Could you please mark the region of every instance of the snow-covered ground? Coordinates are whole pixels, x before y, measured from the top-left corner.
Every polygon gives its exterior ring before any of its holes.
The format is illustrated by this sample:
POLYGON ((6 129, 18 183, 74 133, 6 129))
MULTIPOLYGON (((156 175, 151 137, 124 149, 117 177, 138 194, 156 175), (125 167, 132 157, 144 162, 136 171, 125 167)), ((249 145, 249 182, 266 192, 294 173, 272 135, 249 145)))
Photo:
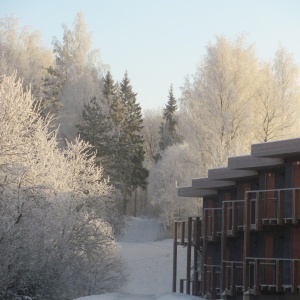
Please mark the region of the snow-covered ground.
POLYGON ((130 294, 118 293, 114 293, 112 294, 107 294, 95 296, 90 296, 78 298, 75 300, 198 300, 201 298, 197 297, 180 294, 170 293, 166 293, 161 295, 155 294, 157 295, 144 295, 130 294))
MULTIPOLYGON (((79 300, 117 300, 121 299, 128 300, 145 300, 149 299, 161 300, 198 299, 200 298, 179 294, 171 293, 172 289, 172 271, 173 239, 159 240, 162 235, 161 225, 156 219, 138 218, 130 218, 127 222, 124 235, 120 240, 120 245, 122 254, 127 265, 128 282, 121 293, 117 293, 101 295, 89 296, 76 299, 79 300)), ((186 252, 184 248, 178 248, 178 271, 177 278, 185 278, 185 274, 186 266, 185 262, 186 258, 186 252)))

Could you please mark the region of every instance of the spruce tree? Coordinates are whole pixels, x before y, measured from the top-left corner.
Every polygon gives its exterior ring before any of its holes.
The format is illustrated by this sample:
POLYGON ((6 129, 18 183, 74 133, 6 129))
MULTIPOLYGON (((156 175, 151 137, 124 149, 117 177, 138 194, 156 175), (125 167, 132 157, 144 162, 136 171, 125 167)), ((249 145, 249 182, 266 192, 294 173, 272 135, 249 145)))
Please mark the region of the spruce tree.
POLYGON ((80 136, 83 140, 87 141, 94 146, 97 153, 97 157, 99 157, 101 161, 104 165, 110 152, 109 133, 111 130, 111 124, 109 118, 103 113, 102 108, 96 97, 92 98, 88 104, 85 104, 82 112, 83 124, 78 126, 78 132, 80 136))
POLYGON ((123 103, 126 109, 124 127, 122 133, 122 137, 120 140, 120 155, 126 162, 124 171, 123 186, 123 204, 124 212, 126 212, 127 196, 131 195, 133 190, 137 189, 139 187, 146 188, 148 174, 149 174, 147 169, 143 167, 145 152, 143 148, 143 137, 141 133, 143 120, 140 106, 136 101, 136 93, 133 92, 127 72, 126 72, 120 86, 123 103))
POLYGON ((103 99, 109 106, 108 112, 104 114, 101 106, 94 97, 90 103, 84 106, 83 114, 84 124, 78 126, 81 137, 91 143, 97 151, 98 160, 103 165, 105 173, 110 177, 110 180, 116 189, 120 191, 122 198, 123 212, 126 213, 127 204, 133 192, 139 187, 145 190, 147 183, 148 171, 143 165, 145 153, 143 146, 144 141, 141 133, 143 120, 140 106, 136 101, 136 93, 133 92, 127 72, 126 73, 120 85, 115 85, 109 72, 103 80, 103 99))
POLYGON ((172 144, 180 143, 180 137, 178 133, 177 132, 177 126, 178 126, 176 118, 177 102, 174 96, 173 91, 173 86, 171 85, 170 87, 168 101, 164 109, 163 114, 163 121, 159 129, 160 136, 160 140, 159 144, 161 152, 166 151, 167 147, 174 145, 172 144))

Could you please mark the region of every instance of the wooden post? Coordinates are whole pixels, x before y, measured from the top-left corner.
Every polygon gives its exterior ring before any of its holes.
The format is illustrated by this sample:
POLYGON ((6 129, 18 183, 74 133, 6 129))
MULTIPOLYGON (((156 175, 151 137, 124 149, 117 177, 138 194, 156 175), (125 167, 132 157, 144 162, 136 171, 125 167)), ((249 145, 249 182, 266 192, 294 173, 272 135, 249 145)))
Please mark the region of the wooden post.
POLYGON ((232 202, 232 232, 233 236, 236 236, 237 232, 237 202, 233 201, 235 202, 232 202))
POLYGON ((249 287, 249 267, 247 263, 246 257, 249 257, 250 249, 249 251, 250 245, 250 227, 251 219, 250 221, 251 215, 250 216, 251 208, 251 200, 250 193, 246 192, 246 196, 244 210, 244 218, 243 222, 244 226, 244 237, 243 266, 243 288, 244 292, 248 291, 249 287))
POLYGON ((176 289, 177 273, 177 230, 178 224, 176 221, 174 224, 174 233, 173 250, 173 277, 172 292, 176 293, 176 289))
POLYGON ((222 205, 222 225, 221 244, 221 265, 222 263, 221 272, 221 294, 224 290, 225 291, 226 286, 225 282, 226 274, 226 268, 224 262, 227 258, 226 256, 225 258, 226 245, 227 225, 227 206, 228 206, 227 202, 223 202, 222 205))
POLYGON ((283 265, 283 261, 281 260, 276 260, 276 292, 281 292, 282 288, 282 279, 283 265))
POLYGON ((134 217, 136 217, 137 213, 137 188, 135 188, 134 197, 134 217))
POLYGON ((181 222, 181 245, 184 246, 185 244, 185 222, 181 222))
POLYGON ((213 264, 213 266, 211 266, 211 295, 212 299, 216 299, 217 295, 216 290, 216 268, 213 264))
POLYGON ((260 261, 259 259, 255 259, 254 272, 254 285, 255 295, 259 295, 260 292, 259 287, 260 287, 259 285, 259 281, 260 265, 260 261))
POLYGON ((184 287, 184 280, 182 279, 180 279, 180 293, 183 293, 184 287))
POLYGON ((198 230, 199 228, 200 218, 198 217, 197 216, 194 222, 194 274, 193 295, 199 296, 198 295, 199 290, 198 285, 198 258, 199 240, 199 234, 198 230))
POLYGON ((192 226, 192 219, 190 216, 188 219, 188 233, 187 250, 187 261, 186 278, 187 282, 186 283, 186 293, 189 294, 190 294, 190 290, 191 274, 191 244, 192 226))

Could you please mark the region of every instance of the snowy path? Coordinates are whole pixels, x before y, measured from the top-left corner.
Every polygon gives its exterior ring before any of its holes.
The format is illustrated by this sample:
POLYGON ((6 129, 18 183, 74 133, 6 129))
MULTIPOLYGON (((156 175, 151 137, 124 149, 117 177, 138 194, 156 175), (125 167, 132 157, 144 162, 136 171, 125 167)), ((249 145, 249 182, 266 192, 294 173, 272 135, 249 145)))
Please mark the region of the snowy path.
MULTIPOLYGON (((173 240, 169 239, 160 241, 156 241, 161 235, 161 225, 156 219, 149 219, 133 218, 128 224, 123 237, 120 243, 122 254, 127 263, 127 270, 129 274, 129 281, 127 285, 124 289, 124 292, 135 294, 153 294, 171 292, 172 288, 172 280, 173 240)), ((178 264, 179 268, 181 266, 185 271, 185 256, 181 255, 178 264)), ((180 254, 184 254, 184 249, 178 249, 180 254)))
MULTIPOLYGON (((171 293, 172 287, 173 243, 173 239, 158 240, 161 236, 161 225, 156 219, 138 218, 130 218, 127 222, 124 234, 120 241, 121 252, 127 265, 128 283, 123 289, 122 293, 118 293, 103 295, 78 298, 77 300, 117 300, 121 299, 128 300, 180 300, 178 299, 196 300, 201 298, 178 294, 171 293)), ((178 248, 178 269, 177 278, 185 278, 185 273, 186 267, 185 263, 186 257, 186 251, 182 248, 178 248)))

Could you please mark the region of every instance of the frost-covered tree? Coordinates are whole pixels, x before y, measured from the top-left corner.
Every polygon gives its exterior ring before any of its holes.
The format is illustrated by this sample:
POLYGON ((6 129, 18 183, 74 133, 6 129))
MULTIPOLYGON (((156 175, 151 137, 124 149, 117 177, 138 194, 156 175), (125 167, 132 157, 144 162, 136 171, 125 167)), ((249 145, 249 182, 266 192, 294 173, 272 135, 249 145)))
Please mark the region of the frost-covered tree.
POLYGON ((226 161, 227 157, 248 152, 252 143, 279 139, 287 136, 294 137, 299 127, 296 116, 299 111, 299 100, 298 69, 293 60, 292 56, 281 48, 276 53, 274 60, 270 63, 260 62, 253 51, 253 46, 247 46, 241 36, 233 42, 222 36, 216 38, 216 42, 207 46, 207 52, 192 79, 187 79, 183 88, 183 94, 181 100, 181 110, 182 114, 181 123, 186 132, 185 137, 187 141, 192 143, 199 148, 199 158, 206 167, 223 165, 226 161))
POLYGON ((214 44, 210 44, 207 48, 207 52, 197 70, 192 81, 187 80, 183 89, 183 95, 181 100, 182 110, 185 114, 185 120, 181 123, 186 125, 186 135, 187 140, 198 144, 199 151, 206 165, 213 166, 221 165, 225 163, 228 156, 235 155, 240 152, 247 151, 252 137, 250 121, 252 116, 251 104, 255 96, 257 84, 258 62, 252 47, 245 45, 243 38, 239 37, 233 42, 222 36, 218 36, 214 44))
POLYGON ((76 125, 81 124, 83 105, 87 103, 94 97, 100 100, 102 93, 102 83, 103 73, 106 67, 103 64, 100 59, 99 51, 91 49, 92 42, 90 33, 88 33, 83 15, 80 11, 76 16, 73 25, 73 29, 69 29, 66 25, 63 25, 63 40, 59 41, 56 37, 53 41, 53 50, 55 57, 55 65, 48 69, 48 76, 45 80, 45 96, 46 106, 48 101, 51 109, 56 114, 58 119, 57 123, 60 124, 60 137, 70 140, 74 140, 77 131, 76 125))
POLYGON ((150 172, 149 178, 148 197, 151 203, 160 216, 166 231, 171 231, 175 220, 180 220, 185 219, 189 216, 198 215, 200 214, 200 203, 199 199, 182 199, 177 196, 177 186, 189 185, 190 178, 197 176, 201 170, 197 170, 194 168, 190 168, 187 162, 193 160, 193 153, 188 144, 184 143, 183 144, 175 145, 168 147, 162 155, 161 159, 154 165, 150 172))
POLYGON ((1 213, 0 226, 0 294, 3 299, 13 299, 14 295, 33 296, 37 299, 72 299, 83 295, 113 291, 123 280, 121 262, 114 237, 112 224, 115 204, 111 198, 112 187, 103 175, 103 170, 95 165, 95 156, 90 145, 77 139, 72 143, 67 143, 66 149, 62 150, 57 147, 56 132, 49 131, 49 120, 41 117, 37 105, 30 92, 24 92, 20 81, 13 77, 0 77, 0 209, 1 213))
POLYGON ((298 79, 299 71, 292 55, 286 52, 283 48, 279 48, 272 63, 266 64, 262 64, 260 71, 260 82, 256 98, 255 109, 253 127, 255 131, 255 136, 258 141, 263 142, 290 137, 297 135, 299 123, 298 118, 300 99, 298 79))
POLYGON ((42 96, 43 96, 41 87, 43 83, 42 79, 46 74, 46 68, 52 65, 54 58, 51 50, 42 45, 40 34, 38 31, 32 31, 27 27, 20 27, 18 20, 12 16, 7 16, 0 19, 0 75, 10 75, 17 70, 17 76, 23 80, 23 86, 24 88, 29 85, 31 86, 31 91, 36 99, 40 101, 42 96))

